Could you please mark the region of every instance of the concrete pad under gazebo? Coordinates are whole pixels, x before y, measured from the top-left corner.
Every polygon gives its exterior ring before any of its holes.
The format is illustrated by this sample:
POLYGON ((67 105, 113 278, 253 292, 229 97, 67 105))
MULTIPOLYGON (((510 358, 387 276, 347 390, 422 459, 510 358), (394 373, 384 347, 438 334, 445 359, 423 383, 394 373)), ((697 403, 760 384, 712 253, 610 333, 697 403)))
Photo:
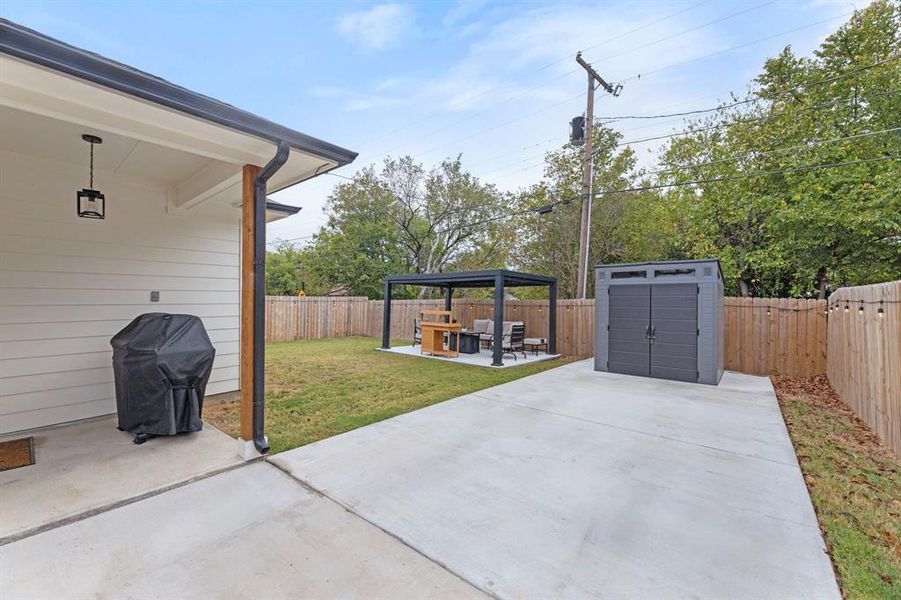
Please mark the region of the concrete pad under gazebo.
MULTIPOLYGON (((407 285, 437 287, 445 289, 445 310, 450 311, 452 307, 453 290, 460 288, 494 288, 494 310, 493 314, 494 328, 494 340, 500 340, 503 336, 503 320, 505 287, 547 286, 549 291, 549 311, 548 316, 547 355, 556 355, 556 312, 557 284, 555 277, 498 269, 493 270, 461 272, 397 275, 389 275, 385 281, 385 293, 382 344, 383 349, 390 349, 391 309, 392 288, 396 285, 407 285)), ((492 358, 492 366, 503 366, 503 350, 500 344, 494 344, 492 358)))

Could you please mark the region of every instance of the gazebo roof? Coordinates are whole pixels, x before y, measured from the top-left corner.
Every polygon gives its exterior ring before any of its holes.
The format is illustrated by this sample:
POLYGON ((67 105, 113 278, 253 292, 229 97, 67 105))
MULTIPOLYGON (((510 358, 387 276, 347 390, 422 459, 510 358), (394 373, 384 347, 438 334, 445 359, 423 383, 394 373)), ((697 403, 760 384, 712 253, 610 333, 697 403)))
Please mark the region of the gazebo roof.
POLYGON ((439 287, 469 288, 494 287, 496 278, 499 274, 503 277, 504 287, 546 286, 556 284, 556 278, 543 275, 525 273, 501 269, 491 270, 459 272, 389 275, 386 279, 386 283, 439 287))

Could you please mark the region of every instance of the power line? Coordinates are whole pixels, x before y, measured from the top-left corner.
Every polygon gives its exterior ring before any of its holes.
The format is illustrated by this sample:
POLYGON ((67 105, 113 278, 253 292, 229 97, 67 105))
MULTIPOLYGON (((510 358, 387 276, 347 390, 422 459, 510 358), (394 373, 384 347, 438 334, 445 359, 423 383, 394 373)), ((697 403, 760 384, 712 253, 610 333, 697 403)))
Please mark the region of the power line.
POLYGON ((901 156, 893 155, 874 158, 810 165, 763 171, 747 174, 694 180, 668 184, 659 184, 599 192, 602 195, 642 191, 649 191, 700 184, 722 182, 795 172, 809 171, 835 168, 839 167, 901 159, 901 156))
POLYGON ((849 12, 827 18, 822 20, 779 32, 735 46, 683 61, 674 63, 649 71, 644 72, 622 80, 622 82, 631 81, 635 80, 673 68, 702 60, 754 45, 758 43, 779 37, 790 33, 794 33, 838 19, 848 17, 857 11, 849 11, 849 12))
MULTIPOLYGON (((729 104, 705 109, 659 114, 625 115, 621 116, 601 117, 600 120, 607 124, 629 119, 652 120, 707 113, 726 109, 763 100, 757 97, 736 101, 729 104)), ((785 31, 693 59, 651 71, 655 73, 673 67, 721 54, 785 34, 793 32, 852 14, 852 12, 836 16, 801 27, 785 31)), ((863 70, 879 66, 898 59, 898 55, 882 61, 847 71, 833 78, 807 84, 802 84, 778 94, 783 95, 803 87, 810 87, 831 82, 863 70)), ((509 164, 516 164, 530 159, 525 158, 509 164)), ((643 141, 651 141, 659 138, 651 138, 643 141)), ((495 172, 502 169, 495 169, 489 172, 495 172)), ((624 81, 637 78, 633 77, 624 81)))
POLYGON ((641 173, 642 176, 673 172, 680 169, 685 170, 727 162, 734 162, 751 156, 756 157, 766 156, 771 154, 799 150, 809 149, 827 144, 869 137, 901 131, 901 127, 895 127, 889 129, 846 136, 817 141, 816 140, 793 146, 776 148, 764 151, 753 150, 721 159, 699 163, 691 165, 676 165, 670 168, 648 171, 641 173))
MULTIPOLYGON (((600 191, 593 194, 595 198, 608 195, 684 187, 694 185, 748 179, 795 172, 806 172, 901 159, 899 155, 889 155, 880 157, 811 165, 804 165, 779 169, 759 171, 745 174, 710 178, 697 179, 675 183, 649 185, 600 191)), ((558 206, 570 204, 574 201, 579 201, 580 197, 567 197, 555 201, 547 205, 531 209, 525 209, 495 216, 455 227, 434 231, 435 235, 503 220, 519 216, 523 216, 536 213, 541 214, 549 213, 558 206)), ((285 243, 312 238, 316 235, 297 237, 284 240, 275 240, 270 243, 285 243)), ((900 128, 885 131, 894 131, 900 128)))
POLYGON ((310 239, 312 239, 317 236, 313 233, 312 235, 283 239, 277 239, 267 242, 267 245, 275 245, 279 244, 288 243, 310 239))
POLYGON ((325 175, 328 175, 344 179, 351 181, 355 181, 356 180, 352 177, 347 176, 340 174, 332 172, 326 172, 325 175))
MULTIPOLYGON (((891 155, 880 157, 830 163, 822 163, 814 165, 805 165, 780 169, 760 171, 745 174, 693 180, 683 182, 640 186, 595 192, 592 197, 597 198, 601 196, 673 188, 677 188, 701 184, 740 180, 794 172, 804 172, 870 163, 883 162, 889 160, 899 160, 901 156, 891 155)), ((468 226, 473 226, 488 222, 492 222, 536 212, 542 212, 546 207, 512 212, 504 215, 500 215, 484 221, 478 221, 468 226)), ((553 208, 557 206, 580 200, 577 196, 556 201, 549 206, 553 208)))
MULTIPOLYGON (((893 55, 886 59, 848 70, 835 76, 814 82, 800 84, 776 93, 776 97, 787 95, 794 91, 819 86, 898 60, 901 55, 893 55)), ((480 130, 468 136, 436 146, 420 154, 428 154, 444 147, 474 138, 484 133, 489 132, 571 101, 581 96, 580 94, 509 120, 487 129, 480 130)), ((723 110, 733 107, 773 99, 756 96, 751 98, 729 104, 696 111, 684 111, 685 113, 698 114, 723 110)), ((679 115, 679 113, 664 113, 655 115, 626 115, 622 117, 616 117, 602 118, 606 124, 633 118, 649 119, 668 118, 679 115)), ((655 136, 644 139, 632 140, 621 143, 618 147, 625 145, 664 139, 691 132, 687 131, 661 136, 655 136)), ((704 131, 703 127, 692 131, 704 131)), ((763 117, 756 120, 764 120, 763 117)))
MULTIPOLYGON (((603 41, 581 49, 585 51, 599 47, 670 19, 705 4, 712 0, 703 0, 701 1, 630 30, 607 39, 603 41)), ((421 118, 363 142, 364 146, 414 125, 427 121, 430 117, 441 112, 441 110, 431 111, 421 118)), ((547 69, 572 58, 573 53, 555 60, 533 70, 533 74, 547 69)), ((482 97, 502 87, 501 85, 492 86, 469 99, 471 101, 482 97)), ((549 83, 579 71, 575 69, 556 77, 545 83, 549 83)), ((543 84, 535 88, 533 88, 523 93, 528 93, 547 84, 543 84)))
MULTIPOLYGON (((688 129, 664 135, 626 141, 618 143, 615 147, 619 147, 627 145, 641 143, 707 131, 719 129, 732 126, 758 122, 762 122, 785 116, 782 112, 774 114, 723 123, 694 129, 688 129)), ((797 108, 797 112, 804 112, 826 108, 845 102, 855 101, 852 99, 848 99, 842 98, 834 101, 812 105, 808 107, 797 108)), ((895 89, 889 91, 868 95, 869 99, 898 93, 900 89, 895 89)))
MULTIPOLYGON (((730 14, 708 22, 656 40, 600 59, 592 59, 595 61, 608 59, 630 53, 685 34, 741 15, 775 3, 777 0, 769 0, 762 4, 730 14)), ((421 154, 427 154, 451 144, 458 143, 488 132, 493 131, 500 127, 555 107, 567 101, 562 101, 544 107, 538 110, 508 121, 498 126, 477 131, 474 135, 430 149, 421 154)), ((510 100, 530 93, 564 77, 579 71, 574 69, 518 94, 506 99, 510 100)), ((428 133, 425 137, 471 119, 488 111, 490 107, 445 125, 428 133)), ((384 153, 388 153, 408 145, 416 140, 409 140, 391 147, 384 153)), ((643 28, 643 26, 607 40, 603 44, 608 42, 643 28)), ((654 22, 656 23, 681 13, 684 9, 654 22)), ((539 69, 540 70, 567 59, 560 59, 539 69)), ((479 94, 473 98, 480 97, 497 87, 494 87, 479 94)), ((726 49, 717 53, 723 53, 732 49, 726 49)), ((594 48, 602 44, 597 44, 588 48, 594 48)), ((742 47, 756 42, 741 45, 742 47)), ((426 120, 422 118, 419 122, 426 120)))
MULTIPOLYGON (((730 127, 736 125, 759 122, 763 122, 785 116, 783 113, 775 113, 762 116, 716 124, 704 127, 683 130, 661 135, 618 142, 613 148, 617 148, 651 141, 655 141, 730 127)), ((528 170, 544 163, 544 153, 521 159, 484 173, 482 177, 528 160, 543 158, 540 162, 528 165, 522 169, 504 175, 504 177, 528 170)), ((796 109, 800 112, 824 109, 845 102, 851 102, 856 99, 843 98, 796 109)), ((740 104, 768 100, 764 98, 755 97, 755 98, 720 107, 691 111, 696 114, 716 111, 730 108, 740 104)), ((865 100, 900 93, 901 89, 894 89, 886 91, 870 94, 865 98, 861 97, 855 100, 865 100)), ((857 69, 842 76, 847 76, 855 72, 881 65, 894 60, 898 60, 901 56, 896 57, 857 69)), ((805 85, 809 87, 837 80, 841 77, 835 77, 805 85)), ((779 94, 784 95, 802 86, 797 86, 789 90, 784 91, 779 94)), ((668 114, 651 116, 657 118, 671 116, 668 114)))
POLYGON ((778 0, 769 0, 763 3, 719 18, 708 22, 658 39, 651 42, 647 43, 600 58, 591 59, 595 62, 608 60, 639 50, 644 49, 650 46, 681 36, 736 17, 765 7, 775 3, 778 0))
MULTIPOLYGON (((454 145, 459 143, 500 128, 510 124, 535 115, 545 111, 581 98, 583 94, 579 93, 564 100, 543 107, 520 116, 503 122, 499 124, 486 129, 482 129, 472 134, 462 138, 438 145, 418 154, 421 156, 426 155, 450 145, 454 145)), ((610 94, 601 94, 605 96, 610 94)))
MULTIPOLYGON (((738 161, 750 157, 758 157, 795 150, 802 150, 827 144, 869 137, 901 131, 901 126, 872 132, 862 133, 822 140, 814 140, 793 146, 776 148, 762 151, 754 150, 734 154, 730 157, 688 165, 675 165, 670 168, 641 172, 638 174, 643 176, 674 172, 678 170, 687 170, 715 164, 738 161)), ((538 165, 533 165, 525 169, 529 169, 538 165)), ((514 174, 522 171, 518 171, 510 174, 514 174)))

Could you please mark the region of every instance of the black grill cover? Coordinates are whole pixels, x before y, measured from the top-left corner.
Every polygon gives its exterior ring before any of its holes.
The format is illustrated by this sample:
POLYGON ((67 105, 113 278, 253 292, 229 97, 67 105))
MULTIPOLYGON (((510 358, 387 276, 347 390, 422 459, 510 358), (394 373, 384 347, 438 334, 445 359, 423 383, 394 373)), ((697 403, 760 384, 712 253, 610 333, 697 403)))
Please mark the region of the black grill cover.
POLYGON ((172 435, 181 432, 198 431, 202 429, 201 412, 206 387, 214 360, 215 352, 200 318, 190 315, 158 313, 141 314, 111 339, 119 428, 135 434, 172 435))

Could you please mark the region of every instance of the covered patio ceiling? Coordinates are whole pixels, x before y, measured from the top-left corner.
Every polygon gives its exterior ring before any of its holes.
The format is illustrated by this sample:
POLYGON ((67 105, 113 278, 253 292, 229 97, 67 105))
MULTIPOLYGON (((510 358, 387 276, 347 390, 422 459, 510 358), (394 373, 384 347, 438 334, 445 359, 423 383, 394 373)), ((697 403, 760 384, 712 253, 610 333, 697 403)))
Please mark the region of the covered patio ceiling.
POLYGON ((295 131, 118 62, 63 43, 9 21, 0 19, 3 35, 0 39, 0 98, 3 148, 78 165, 87 165, 87 155, 81 133, 92 133, 103 138, 104 144, 96 156, 97 169, 143 178, 171 187, 170 210, 187 210, 204 203, 240 206, 242 195, 242 169, 245 164, 264 165, 271 159, 280 140, 288 143, 290 150, 286 163, 268 182, 269 194, 353 161, 355 153, 295 131))

